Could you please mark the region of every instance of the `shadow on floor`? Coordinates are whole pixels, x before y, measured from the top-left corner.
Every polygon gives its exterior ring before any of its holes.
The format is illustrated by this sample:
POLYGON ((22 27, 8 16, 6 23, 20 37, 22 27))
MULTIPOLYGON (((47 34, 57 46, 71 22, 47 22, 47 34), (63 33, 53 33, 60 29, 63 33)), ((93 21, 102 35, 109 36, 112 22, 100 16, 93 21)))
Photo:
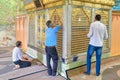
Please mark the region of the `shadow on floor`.
POLYGON ((102 80, 120 80, 120 65, 116 65, 114 66, 113 66, 104 70, 102 74, 102 80))

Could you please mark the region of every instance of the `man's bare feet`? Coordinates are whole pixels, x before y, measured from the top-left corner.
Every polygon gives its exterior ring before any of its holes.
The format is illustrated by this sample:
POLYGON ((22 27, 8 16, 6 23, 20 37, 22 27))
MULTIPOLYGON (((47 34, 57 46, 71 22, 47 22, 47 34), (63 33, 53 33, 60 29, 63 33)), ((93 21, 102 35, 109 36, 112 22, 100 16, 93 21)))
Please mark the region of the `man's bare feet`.
POLYGON ((18 65, 14 65, 16 66, 12 69, 15 70, 20 68, 20 66, 18 65))

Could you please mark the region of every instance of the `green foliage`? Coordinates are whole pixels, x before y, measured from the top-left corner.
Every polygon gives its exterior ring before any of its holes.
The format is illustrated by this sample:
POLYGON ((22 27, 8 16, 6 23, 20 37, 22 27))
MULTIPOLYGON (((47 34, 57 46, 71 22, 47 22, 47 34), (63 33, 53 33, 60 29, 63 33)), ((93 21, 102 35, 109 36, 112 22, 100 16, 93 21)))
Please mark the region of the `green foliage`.
MULTIPOLYGON (((21 1, 19 0, 0 0, 0 25, 6 24, 10 24, 14 21, 15 17, 18 13, 18 12, 21 7, 21 1)), ((23 8, 23 7, 22 6, 22 8, 23 8)))

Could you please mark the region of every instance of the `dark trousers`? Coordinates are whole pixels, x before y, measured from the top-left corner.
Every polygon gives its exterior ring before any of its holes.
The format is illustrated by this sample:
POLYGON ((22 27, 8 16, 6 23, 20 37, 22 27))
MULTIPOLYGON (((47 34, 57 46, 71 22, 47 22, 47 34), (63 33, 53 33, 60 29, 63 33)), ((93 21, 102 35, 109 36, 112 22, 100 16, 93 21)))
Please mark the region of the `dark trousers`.
POLYGON ((56 47, 47 47, 46 45, 45 49, 46 53, 47 64, 48 72, 49 75, 55 76, 57 71, 58 61, 58 56, 57 52, 56 47), (50 62, 51 58, 53 61, 53 66, 52 68, 50 62))
POLYGON ((90 74, 91 68, 91 58, 94 52, 95 50, 96 52, 96 75, 99 75, 100 74, 100 70, 101 60, 102 51, 102 47, 98 47, 90 45, 88 46, 87 59, 87 63, 86 61, 87 65, 87 73, 90 74))
POLYGON ((15 64, 20 66, 20 68, 22 68, 26 67, 31 66, 31 62, 18 60, 18 61, 13 62, 15 63, 15 64))

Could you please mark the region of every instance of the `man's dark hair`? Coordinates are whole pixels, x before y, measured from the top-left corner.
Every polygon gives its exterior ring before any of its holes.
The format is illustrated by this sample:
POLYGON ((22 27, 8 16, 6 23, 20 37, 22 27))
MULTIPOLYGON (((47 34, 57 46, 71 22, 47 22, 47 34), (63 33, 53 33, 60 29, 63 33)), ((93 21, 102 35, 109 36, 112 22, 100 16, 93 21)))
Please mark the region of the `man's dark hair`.
POLYGON ((99 21, 101 20, 101 15, 99 14, 98 13, 95 17, 96 20, 99 21))
POLYGON ((49 19, 46 23, 47 27, 49 28, 51 23, 53 22, 50 20, 49 19))
POLYGON ((16 43, 16 47, 20 47, 22 42, 21 41, 17 41, 16 43))

